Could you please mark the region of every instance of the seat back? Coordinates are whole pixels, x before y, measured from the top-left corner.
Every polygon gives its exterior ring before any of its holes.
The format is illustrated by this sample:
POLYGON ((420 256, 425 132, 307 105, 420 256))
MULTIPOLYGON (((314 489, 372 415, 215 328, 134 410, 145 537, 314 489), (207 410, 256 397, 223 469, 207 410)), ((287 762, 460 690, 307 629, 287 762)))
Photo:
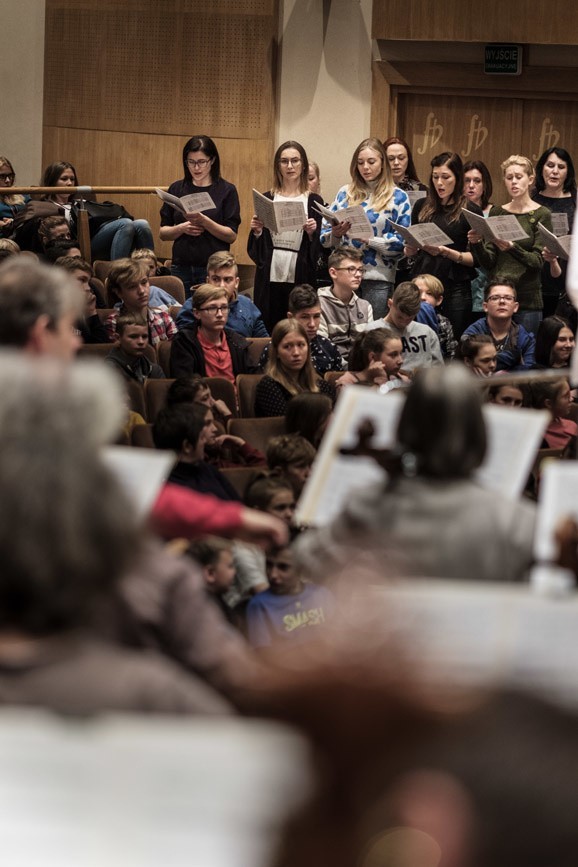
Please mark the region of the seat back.
POLYGON ((242 418, 253 418, 255 415, 255 398, 257 386, 263 376, 262 374, 239 374, 236 379, 238 397, 239 401, 239 413, 242 418))
POLYGON ((238 436, 245 440, 248 444, 262 452, 265 453, 269 442, 272 438, 286 433, 285 418, 283 415, 278 417, 264 418, 239 418, 229 420, 227 430, 231 435, 238 436))
MULTIPOLYGON (((105 343, 103 344, 84 344, 79 348, 78 355, 81 356, 91 356, 105 359, 115 345, 114 343, 105 343)), ((145 355, 152 363, 157 364, 157 354, 155 348, 149 345, 147 345, 144 352, 145 355)))
POLYGON ((237 396, 235 386, 232 382, 221 377, 205 377, 204 380, 210 388, 213 398, 223 400, 227 405, 234 418, 239 415, 237 407, 237 396))
POLYGON ((152 433, 153 424, 140 425, 135 425, 132 430, 131 437, 131 445, 134 447, 155 449, 152 433))
POLYGON ((144 392, 147 413, 146 418, 148 422, 154 423, 160 410, 166 405, 166 396, 170 387, 175 379, 150 379, 145 383, 144 392))
POLYGON ((184 304, 185 300, 185 292, 184 285, 181 279, 175 276, 172 275, 168 276, 153 276, 150 281, 153 285, 157 286, 172 295, 179 304, 184 304))
POLYGON ((266 337, 259 337, 255 338, 248 338, 249 343, 248 356, 249 362, 252 366, 257 367, 262 353, 264 349, 270 342, 270 338, 266 337))
POLYGON ((248 467, 236 467, 234 468, 226 468, 219 470, 233 486, 239 495, 243 500, 246 488, 263 469, 248 467))
POLYGON ((157 345, 157 352, 158 362, 164 372, 166 377, 171 377, 170 364, 170 358, 172 343, 166 340, 164 341, 160 341, 157 345))

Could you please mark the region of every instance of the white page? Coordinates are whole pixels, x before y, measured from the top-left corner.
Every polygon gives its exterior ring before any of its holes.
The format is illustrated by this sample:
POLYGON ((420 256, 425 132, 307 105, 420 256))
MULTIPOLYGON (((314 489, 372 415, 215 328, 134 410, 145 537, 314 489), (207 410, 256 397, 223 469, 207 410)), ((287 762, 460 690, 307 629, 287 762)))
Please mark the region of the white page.
POLYGON ((2 840, 2 859, 6 867, 232 867, 266 867, 271 863, 276 836, 289 812, 302 802, 310 790, 307 744, 295 733, 282 725, 238 718, 175 718, 151 715, 108 715, 86 720, 63 719, 41 711, 3 709, 0 719, 0 833, 2 840))
POLYGON ((139 516, 144 520, 148 515, 160 491, 176 460, 176 454, 170 451, 138 448, 130 448, 119 446, 107 446, 102 450, 101 455, 104 463, 116 476, 130 499, 136 507, 139 516))
POLYGON ((496 240, 502 240, 513 241, 526 239, 529 237, 520 224, 514 215, 495 216, 486 218, 463 208, 462 212, 468 222, 473 229, 480 234, 485 241, 492 242, 496 240))
POLYGON ((186 213, 197 213, 216 208, 215 204, 209 193, 204 192, 185 195, 181 198, 181 202, 186 213))
POLYGON ((557 547, 554 536, 555 530, 561 519, 569 516, 578 521, 578 463, 574 461, 565 461, 554 460, 544 462, 540 483, 540 487, 537 522, 534 547, 534 555, 536 560, 540 562, 550 562, 554 560, 557 554, 557 547))
MULTIPOLYGON (((381 467, 372 459, 340 455, 340 448, 356 445, 359 425, 369 417, 376 430, 373 443, 377 448, 391 448, 395 443, 395 433, 404 398, 400 393, 384 395, 361 386, 349 386, 344 388, 331 423, 325 435, 297 508, 297 519, 299 523, 323 526, 339 513, 356 487, 363 487, 383 480, 385 476, 381 467)), ((484 406, 483 411, 488 433, 488 449, 483 465, 475 475, 481 485, 513 499, 520 495, 530 471, 549 419, 549 413, 532 410, 484 406)))
POLYGON ((173 195, 158 188, 156 188, 155 191, 158 196, 165 202, 172 206, 176 210, 181 211, 184 215, 185 211, 183 206, 179 197, 173 195))
POLYGON ((569 223, 567 213, 551 212, 552 230, 557 237, 564 236, 569 234, 569 223))
POLYGON ((361 205, 344 208, 334 212, 317 203, 313 207, 326 218, 332 225, 339 222, 349 222, 351 225, 347 233, 348 237, 365 241, 374 237, 373 228, 362 206, 361 205))
POLYGON ((256 216, 263 222, 265 227, 273 234, 280 234, 286 232, 294 232, 301 231, 306 220, 307 216, 303 202, 299 201, 292 202, 284 201, 274 202, 253 188, 253 201, 256 216))
POLYGON ((320 203, 317 202, 313 204, 313 209, 317 210, 328 222, 332 224, 336 224, 339 220, 336 215, 336 212, 331 211, 331 210, 320 203))
POLYGON ((405 243, 409 246, 421 248, 425 246, 449 246, 454 244, 451 238, 433 223, 427 223, 413 224, 409 227, 404 227, 390 220, 391 224, 397 233, 401 235, 405 243))
MULTIPOLYGON (((549 412, 530 409, 515 409, 493 405, 484 405, 483 412, 486 425, 488 445, 487 454, 482 466, 476 473, 477 480, 485 487, 500 493, 505 497, 516 498, 520 495, 531 470, 545 430, 550 420, 549 412)), ((494 381, 499 384, 498 379, 494 381)))
POLYGON ((538 235, 545 247, 558 257, 565 260, 569 259, 571 244, 571 235, 564 235, 558 236, 549 230, 540 223, 537 223, 537 229, 538 235))

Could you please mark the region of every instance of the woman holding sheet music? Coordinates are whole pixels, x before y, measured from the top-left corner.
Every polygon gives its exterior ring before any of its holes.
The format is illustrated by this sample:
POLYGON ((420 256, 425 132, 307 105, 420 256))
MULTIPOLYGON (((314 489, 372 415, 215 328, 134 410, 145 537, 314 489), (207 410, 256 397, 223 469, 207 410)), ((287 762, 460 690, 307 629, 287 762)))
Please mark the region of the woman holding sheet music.
MULTIPOLYGON (((575 172, 571 156, 564 148, 550 147, 542 154, 536 166, 536 181, 532 197, 537 203, 546 207, 555 215, 562 215, 553 217, 554 231, 556 235, 564 235, 572 233, 577 194, 575 172)), ((542 271, 542 294, 544 306, 543 313, 544 317, 552 315, 565 288, 567 262, 551 253, 548 249, 544 247, 543 254, 545 261, 542 271)))
POLYGON ((476 263, 489 271, 490 280, 497 276, 512 280, 516 287, 520 311, 513 318, 532 333, 536 334, 542 315, 541 273, 543 262, 542 251, 543 245, 538 234, 538 223, 542 223, 547 229, 552 230, 551 212, 532 199, 530 193, 534 180, 534 170, 531 162, 526 156, 512 155, 501 165, 505 186, 511 200, 503 206, 492 206, 489 217, 514 215, 527 237, 519 240, 497 240, 493 242, 483 242, 480 234, 472 229, 468 234, 476 263))
POLYGON ((241 221, 239 199, 236 187, 221 177, 219 153, 212 139, 204 135, 189 138, 183 149, 183 160, 184 178, 171 184, 168 192, 180 198, 187 195, 208 193, 214 203, 214 208, 190 214, 184 220, 180 212, 165 202, 160 212, 161 218, 160 239, 173 241, 171 273, 182 280, 188 298, 192 286, 206 281, 206 265, 209 257, 215 252, 228 250, 237 237, 237 232, 241 221))
POLYGON ((482 209, 464 196, 463 167, 462 161, 457 153, 443 152, 431 160, 432 168, 428 195, 415 203, 412 213, 412 224, 433 223, 452 240, 452 244, 435 246, 427 245, 420 249, 406 245, 405 250, 407 256, 415 257, 412 278, 425 273, 435 275, 445 286, 444 298, 439 311, 450 320, 456 338, 459 338, 472 319, 472 305, 471 282, 475 276, 473 255, 468 248, 469 224, 461 211, 466 208, 482 217, 482 209))
POLYGON ((348 245, 364 250, 365 275, 356 293, 371 304, 375 319, 387 316, 387 300, 393 290, 397 263, 403 252, 403 241, 390 222, 409 227, 411 216, 411 208, 407 194, 394 185, 389 162, 381 142, 376 138, 369 138, 362 141, 355 150, 350 165, 351 182, 340 189, 330 209, 336 213, 348 207, 361 206, 370 224, 372 236, 362 238, 351 231, 351 221, 341 220, 332 226, 325 220, 321 233, 321 242, 326 248, 348 245))
POLYGON ((305 150, 301 144, 295 141, 287 141, 279 146, 275 154, 273 167, 274 181, 272 189, 263 194, 275 202, 302 202, 304 219, 302 228, 296 231, 272 233, 255 214, 251 221, 251 230, 248 241, 248 253, 257 266, 255 278, 254 302, 261 311, 267 329, 271 332, 276 323, 285 318, 287 314, 289 293, 295 285, 304 284, 316 285, 316 269, 320 250, 319 239, 321 215, 314 206, 324 204, 320 195, 309 192, 308 181, 309 163, 305 150))

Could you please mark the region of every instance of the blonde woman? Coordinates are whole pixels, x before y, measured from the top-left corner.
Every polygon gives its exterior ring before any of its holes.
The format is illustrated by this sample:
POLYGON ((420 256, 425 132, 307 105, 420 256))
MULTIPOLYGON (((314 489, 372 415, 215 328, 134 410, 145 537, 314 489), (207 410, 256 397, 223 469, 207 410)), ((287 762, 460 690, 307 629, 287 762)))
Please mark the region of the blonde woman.
POLYGON ((357 293, 371 304, 375 319, 384 317, 387 313, 387 300, 393 289, 397 263, 403 252, 403 239, 393 230, 390 220, 405 227, 411 224, 411 208, 407 194, 394 185, 390 167, 382 144, 376 137, 363 140, 354 151, 350 166, 351 182, 340 188, 330 210, 336 212, 346 207, 361 205, 371 225, 372 236, 361 240, 350 235, 351 222, 341 221, 331 227, 327 221, 322 222, 321 242, 324 247, 352 246, 363 250, 365 274, 357 293))
POLYGON ((260 417, 284 416, 290 397, 306 392, 315 393, 324 392, 334 398, 334 389, 326 382, 320 379, 312 364, 309 342, 304 328, 295 318, 281 320, 273 329, 268 360, 265 369, 265 375, 257 385, 255 404, 255 416, 260 417))
POLYGON ((476 264, 488 270, 490 282, 497 276, 511 280, 516 287, 519 306, 519 311, 513 319, 535 335, 542 317, 541 271, 543 263, 542 245, 537 232, 538 222, 552 230, 551 211, 533 200, 530 193, 535 177, 533 165, 527 157, 520 155, 512 155, 501 164, 505 186, 510 199, 504 206, 492 206, 490 216, 514 215, 528 237, 518 241, 497 241, 493 243, 483 243, 480 235, 472 230, 468 234, 476 264))
POLYGON ((7 237, 12 236, 14 218, 30 199, 30 196, 17 195, 9 193, 9 188, 13 186, 15 179, 15 173, 12 165, 6 156, 0 156, 0 235, 7 237))

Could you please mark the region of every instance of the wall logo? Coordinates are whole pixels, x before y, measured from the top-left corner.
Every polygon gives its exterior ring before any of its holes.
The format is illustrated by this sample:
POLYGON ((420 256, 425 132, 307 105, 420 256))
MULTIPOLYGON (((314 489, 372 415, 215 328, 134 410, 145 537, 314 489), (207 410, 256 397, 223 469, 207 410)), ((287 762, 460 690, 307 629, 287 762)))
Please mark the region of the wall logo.
POLYGON ((545 116, 542 123, 538 152, 532 156, 532 160, 538 160, 543 152, 550 147, 555 147, 558 143, 560 139, 560 132, 554 128, 550 118, 545 116))
POLYGON ((483 125, 478 115, 474 114, 471 118, 466 150, 462 150, 461 154, 465 159, 474 151, 478 150, 484 143, 488 135, 488 128, 483 125))
POLYGON ((422 145, 416 152, 421 155, 425 154, 427 150, 434 148, 439 141, 443 133, 443 127, 437 120, 434 113, 431 112, 427 115, 424 134, 424 140, 422 145))

